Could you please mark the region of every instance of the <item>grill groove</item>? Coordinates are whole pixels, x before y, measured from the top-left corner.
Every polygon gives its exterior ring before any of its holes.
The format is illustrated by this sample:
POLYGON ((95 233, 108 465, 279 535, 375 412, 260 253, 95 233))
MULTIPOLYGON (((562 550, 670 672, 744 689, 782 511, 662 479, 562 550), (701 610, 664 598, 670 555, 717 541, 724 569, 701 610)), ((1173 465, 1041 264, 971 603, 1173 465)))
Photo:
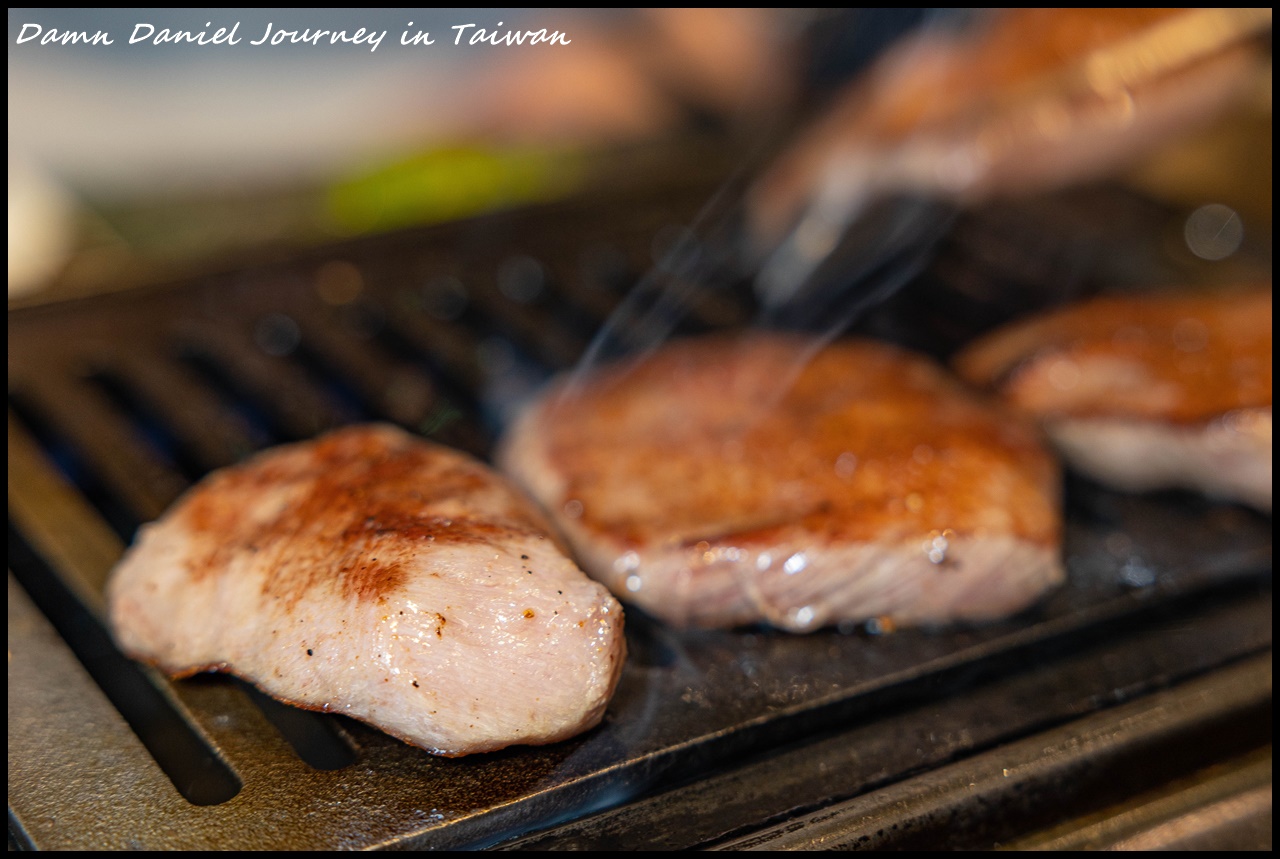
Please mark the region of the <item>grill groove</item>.
MULTIPOLYGON (((40 639, 17 691, 10 692, 11 820, 38 847, 446 847, 491 845, 602 809, 614 808, 526 843, 637 845, 646 837, 669 847, 711 843, 796 811, 896 782, 921 766, 937 766, 1191 679, 1270 648, 1271 523, 1247 511, 1176 497, 1123 497, 1071 480, 1067 545, 1071 584, 1036 611, 987 627, 876 636, 832 630, 797 638, 767 630, 679 633, 628 612, 630 659, 604 727, 565 743, 455 761, 430 757, 362 725, 264 703, 237 681, 209 676, 174 682, 146 675, 209 758, 223 764, 241 789, 231 800, 201 806, 174 795, 145 752, 124 764, 136 786, 107 802, 111 787, 82 797, 43 770, 77 764, 61 751, 80 724, 106 724, 90 687, 62 713, 41 713, 65 678, 66 646, 40 639), (757 773, 797 748, 806 761, 779 781, 790 789, 757 791, 722 828, 680 820, 682 801, 757 773), (848 772, 825 794, 824 775, 803 769, 838 751, 848 772), (1153 583, 1135 588, 1125 569, 1135 556, 1157 573, 1153 583), (1135 552, 1122 558, 1107 548, 1112 534, 1126 534, 1135 552)), ((9 313, 11 566, 31 593, 52 587, 40 608, 53 618, 68 605, 82 617, 100 617, 102 585, 124 542, 197 476, 273 443, 303 438, 351 420, 386 419, 484 456, 508 409, 547 375, 569 367, 651 258, 654 237, 664 226, 688 223, 702 193, 666 199, 556 206, 357 242, 282 266, 9 313)), ((1012 294, 1026 307, 1046 297, 1027 284, 1026 260, 992 248, 970 252, 993 227, 977 217, 961 220, 934 266, 858 327, 944 353, 967 334, 956 323, 969 313, 978 327, 994 324, 1012 294)), ((727 274, 679 323, 686 332, 740 323, 752 315, 752 301, 727 274)), ((128 729, 90 732, 103 759, 129 750, 128 729)), ((1050 290, 1059 296, 1088 287, 1073 273, 1050 290)), ((1015 212, 987 219, 1035 229, 1015 212)), ((40 625, 33 610, 9 634, 40 625)))

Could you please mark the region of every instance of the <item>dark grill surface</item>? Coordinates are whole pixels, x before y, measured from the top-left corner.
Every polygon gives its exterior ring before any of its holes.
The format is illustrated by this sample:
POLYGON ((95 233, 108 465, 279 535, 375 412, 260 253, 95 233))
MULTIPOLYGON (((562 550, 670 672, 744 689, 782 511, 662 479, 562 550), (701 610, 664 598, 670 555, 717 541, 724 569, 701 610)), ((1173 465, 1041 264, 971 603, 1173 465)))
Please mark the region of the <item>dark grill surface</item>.
MULTIPOLYGON (((1068 479, 1066 549, 1069 584, 1032 612, 986 627, 877 634, 855 627, 796 637, 764 629, 680 633, 628 612, 629 660, 603 726, 569 742, 455 760, 432 757, 351 720, 284 708, 239 681, 208 675, 174 683, 119 656, 101 624, 101 585, 131 535, 202 475, 258 449, 357 421, 387 420, 484 457, 512 407, 552 373, 571 367, 637 279, 654 265, 707 196, 706 192, 565 203, 355 242, 287 262, 168 285, 9 312, 9 789, 11 846, 63 848, 185 848, 850 846, 901 847, 1110 843, 1079 841, 1053 829, 1126 802, 1145 809, 1175 807, 1160 790, 1184 780, 1215 802, 1265 795, 1270 818, 1271 520, 1246 510, 1177 493, 1129 497, 1068 479)), ((856 328, 943 355, 978 330, 1116 275, 1121 267, 1087 217, 1092 200, 1156 233, 1169 227, 1168 212, 1113 188, 961 217, 938 248, 933 264, 856 328)), ((756 316, 746 292, 724 277, 692 301, 676 332, 743 325, 756 316)), ((1167 259, 1137 261, 1155 279, 1185 275, 1167 259)))

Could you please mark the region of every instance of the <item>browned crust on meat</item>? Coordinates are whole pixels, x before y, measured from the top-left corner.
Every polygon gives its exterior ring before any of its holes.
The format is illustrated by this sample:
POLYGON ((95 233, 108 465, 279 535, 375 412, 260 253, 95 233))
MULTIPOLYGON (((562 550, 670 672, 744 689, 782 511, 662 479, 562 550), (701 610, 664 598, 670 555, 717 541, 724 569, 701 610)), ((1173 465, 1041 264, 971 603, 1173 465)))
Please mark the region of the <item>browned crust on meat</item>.
POLYGON ((550 526, 535 507, 513 493, 507 508, 482 520, 440 513, 443 501, 465 507, 467 498, 493 488, 496 477, 481 464, 456 452, 387 427, 357 427, 337 431, 306 445, 276 449, 210 476, 181 499, 173 514, 191 534, 192 548, 186 564, 194 582, 224 572, 239 557, 256 554, 270 571, 263 583, 263 594, 292 606, 313 588, 334 586, 345 597, 372 601, 400 587, 405 579, 404 565, 416 551, 415 544, 493 543, 553 534, 550 526), (265 515, 249 515, 254 502, 267 492, 284 494, 285 504, 265 515))
POLYGON ((509 437, 499 459, 555 510, 565 510, 565 528, 618 548, 689 545, 732 538, 734 546, 767 545, 779 532, 800 527, 819 545, 903 540, 948 529, 963 535, 995 530, 1039 545, 1056 546, 1060 540, 1056 465, 1034 428, 974 397, 930 360, 878 342, 841 341, 813 354, 806 339, 757 333, 739 337, 712 337, 669 344, 637 365, 603 370, 582 383, 562 382, 509 437))
POLYGON ((954 362, 958 372, 972 383, 998 391, 1007 402, 1025 411, 1042 416, 1149 418, 1180 424, 1199 424, 1237 409, 1269 408, 1272 403, 1272 296, 1269 288, 1225 294, 1173 294, 1098 298, 1000 329, 965 350, 954 362))

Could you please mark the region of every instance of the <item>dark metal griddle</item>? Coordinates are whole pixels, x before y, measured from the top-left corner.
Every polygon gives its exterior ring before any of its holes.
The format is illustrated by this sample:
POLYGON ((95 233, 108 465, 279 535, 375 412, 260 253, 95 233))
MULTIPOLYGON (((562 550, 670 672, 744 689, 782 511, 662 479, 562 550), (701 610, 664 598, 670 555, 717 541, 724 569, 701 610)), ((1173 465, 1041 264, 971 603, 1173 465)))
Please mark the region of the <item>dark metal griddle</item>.
MULTIPOLYGON (((594 197, 365 240, 186 282, 9 310, 9 846, 48 848, 511 848, 882 847, 1098 846, 1143 836, 1169 846, 1241 832, 1270 841, 1271 521, 1258 513, 1177 493, 1130 498, 1071 477, 1067 491, 1067 586, 1036 608, 997 625, 875 634, 860 626, 795 637, 766 629, 681 633, 628 612, 629 660, 603 726, 568 742, 454 760, 433 757, 354 721, 282 707, 239 681, 211 675, 173 682, 118 655, 101 623, 101 586, 130 536, 203 474, 261 448, 355 421, 388 420, 484 457, 518 395, 575 361, 605 318, 706 197, 706 192, 594 197)), ((1112 235, 1089 235, 1089 194, 963 216, 924 273, 858 327, 943 354, 967 335, 1080 285, 1035 241, 1071 235, 1050 250, 1079 262, 1081 246, 1102 278, 1112 235)), ((681 331, 744 325, 755 312, 746 292, 725 286, 698 297, 681 331)), ((1101 189, 1106 205, 1159 231, 1168 213, 1119 189, 1101 189)))

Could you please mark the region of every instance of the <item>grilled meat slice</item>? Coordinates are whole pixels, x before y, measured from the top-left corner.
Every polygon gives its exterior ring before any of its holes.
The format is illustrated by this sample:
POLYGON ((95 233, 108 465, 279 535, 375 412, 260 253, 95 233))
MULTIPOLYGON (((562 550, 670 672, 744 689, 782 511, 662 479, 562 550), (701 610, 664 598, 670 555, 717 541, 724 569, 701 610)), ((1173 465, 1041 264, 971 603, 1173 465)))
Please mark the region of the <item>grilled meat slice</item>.
POLYGON ((589 579, 565 556, 540 511, 501 477, 476 460, 387 426, 342 429, 317 440, 278 448, 211 475, 181 498, 161 520, 146 526, 113 573, 108 588, 110 622, 122 650, 179 677, 213 669, 242 676, 275 697, 300 706, 353 716, 436 754, 456 756, 519 744, 543 744, 567 738, 599 723, 617 681, 624 655, 622 609, 603 587, 589 579))
POLYGON ((764 620, 786 629, 805 632, 831 623, 879 618, 899 624, 994 618, 1020 610, 1062 581, 1058 468, 1032 426, 987 407, 930 360, 875 342, 843 341, 819 350, 798 336, 756 333, 673 342, 642 360, 559 381, 523 414, 504 439, 497 460, 546 506, 568 537, 582 565, 623 598, 676 625, 728 626, 764 620))
POLYGON ((792 229, 807 210, 825 219, 879 195, 905 192, 950 198, 969 203, 997 196, 1037 192, 1111 174, 1161 143, 1210 122, 1249 92, 1251 80, 1270 71, 1257 37, 1270 32, 1271 9, 1017 8, 985 13, 963 27, 926 27, 894 45, 836 99, 832 108, 790 148, 752 191, 749 212, 753 234, 767 244, 792 229))
POLYGON ((1072 465, 1105 483, 1130 492, 1182 486, 1270 511, 1272 506, 1272 298, 1269 288, 1224 294, 1171 294, 1100 298, 1007 326, 972 344, 954 362, 962 377, 995 391, 1012 406, 1038 417, 1072 465))

